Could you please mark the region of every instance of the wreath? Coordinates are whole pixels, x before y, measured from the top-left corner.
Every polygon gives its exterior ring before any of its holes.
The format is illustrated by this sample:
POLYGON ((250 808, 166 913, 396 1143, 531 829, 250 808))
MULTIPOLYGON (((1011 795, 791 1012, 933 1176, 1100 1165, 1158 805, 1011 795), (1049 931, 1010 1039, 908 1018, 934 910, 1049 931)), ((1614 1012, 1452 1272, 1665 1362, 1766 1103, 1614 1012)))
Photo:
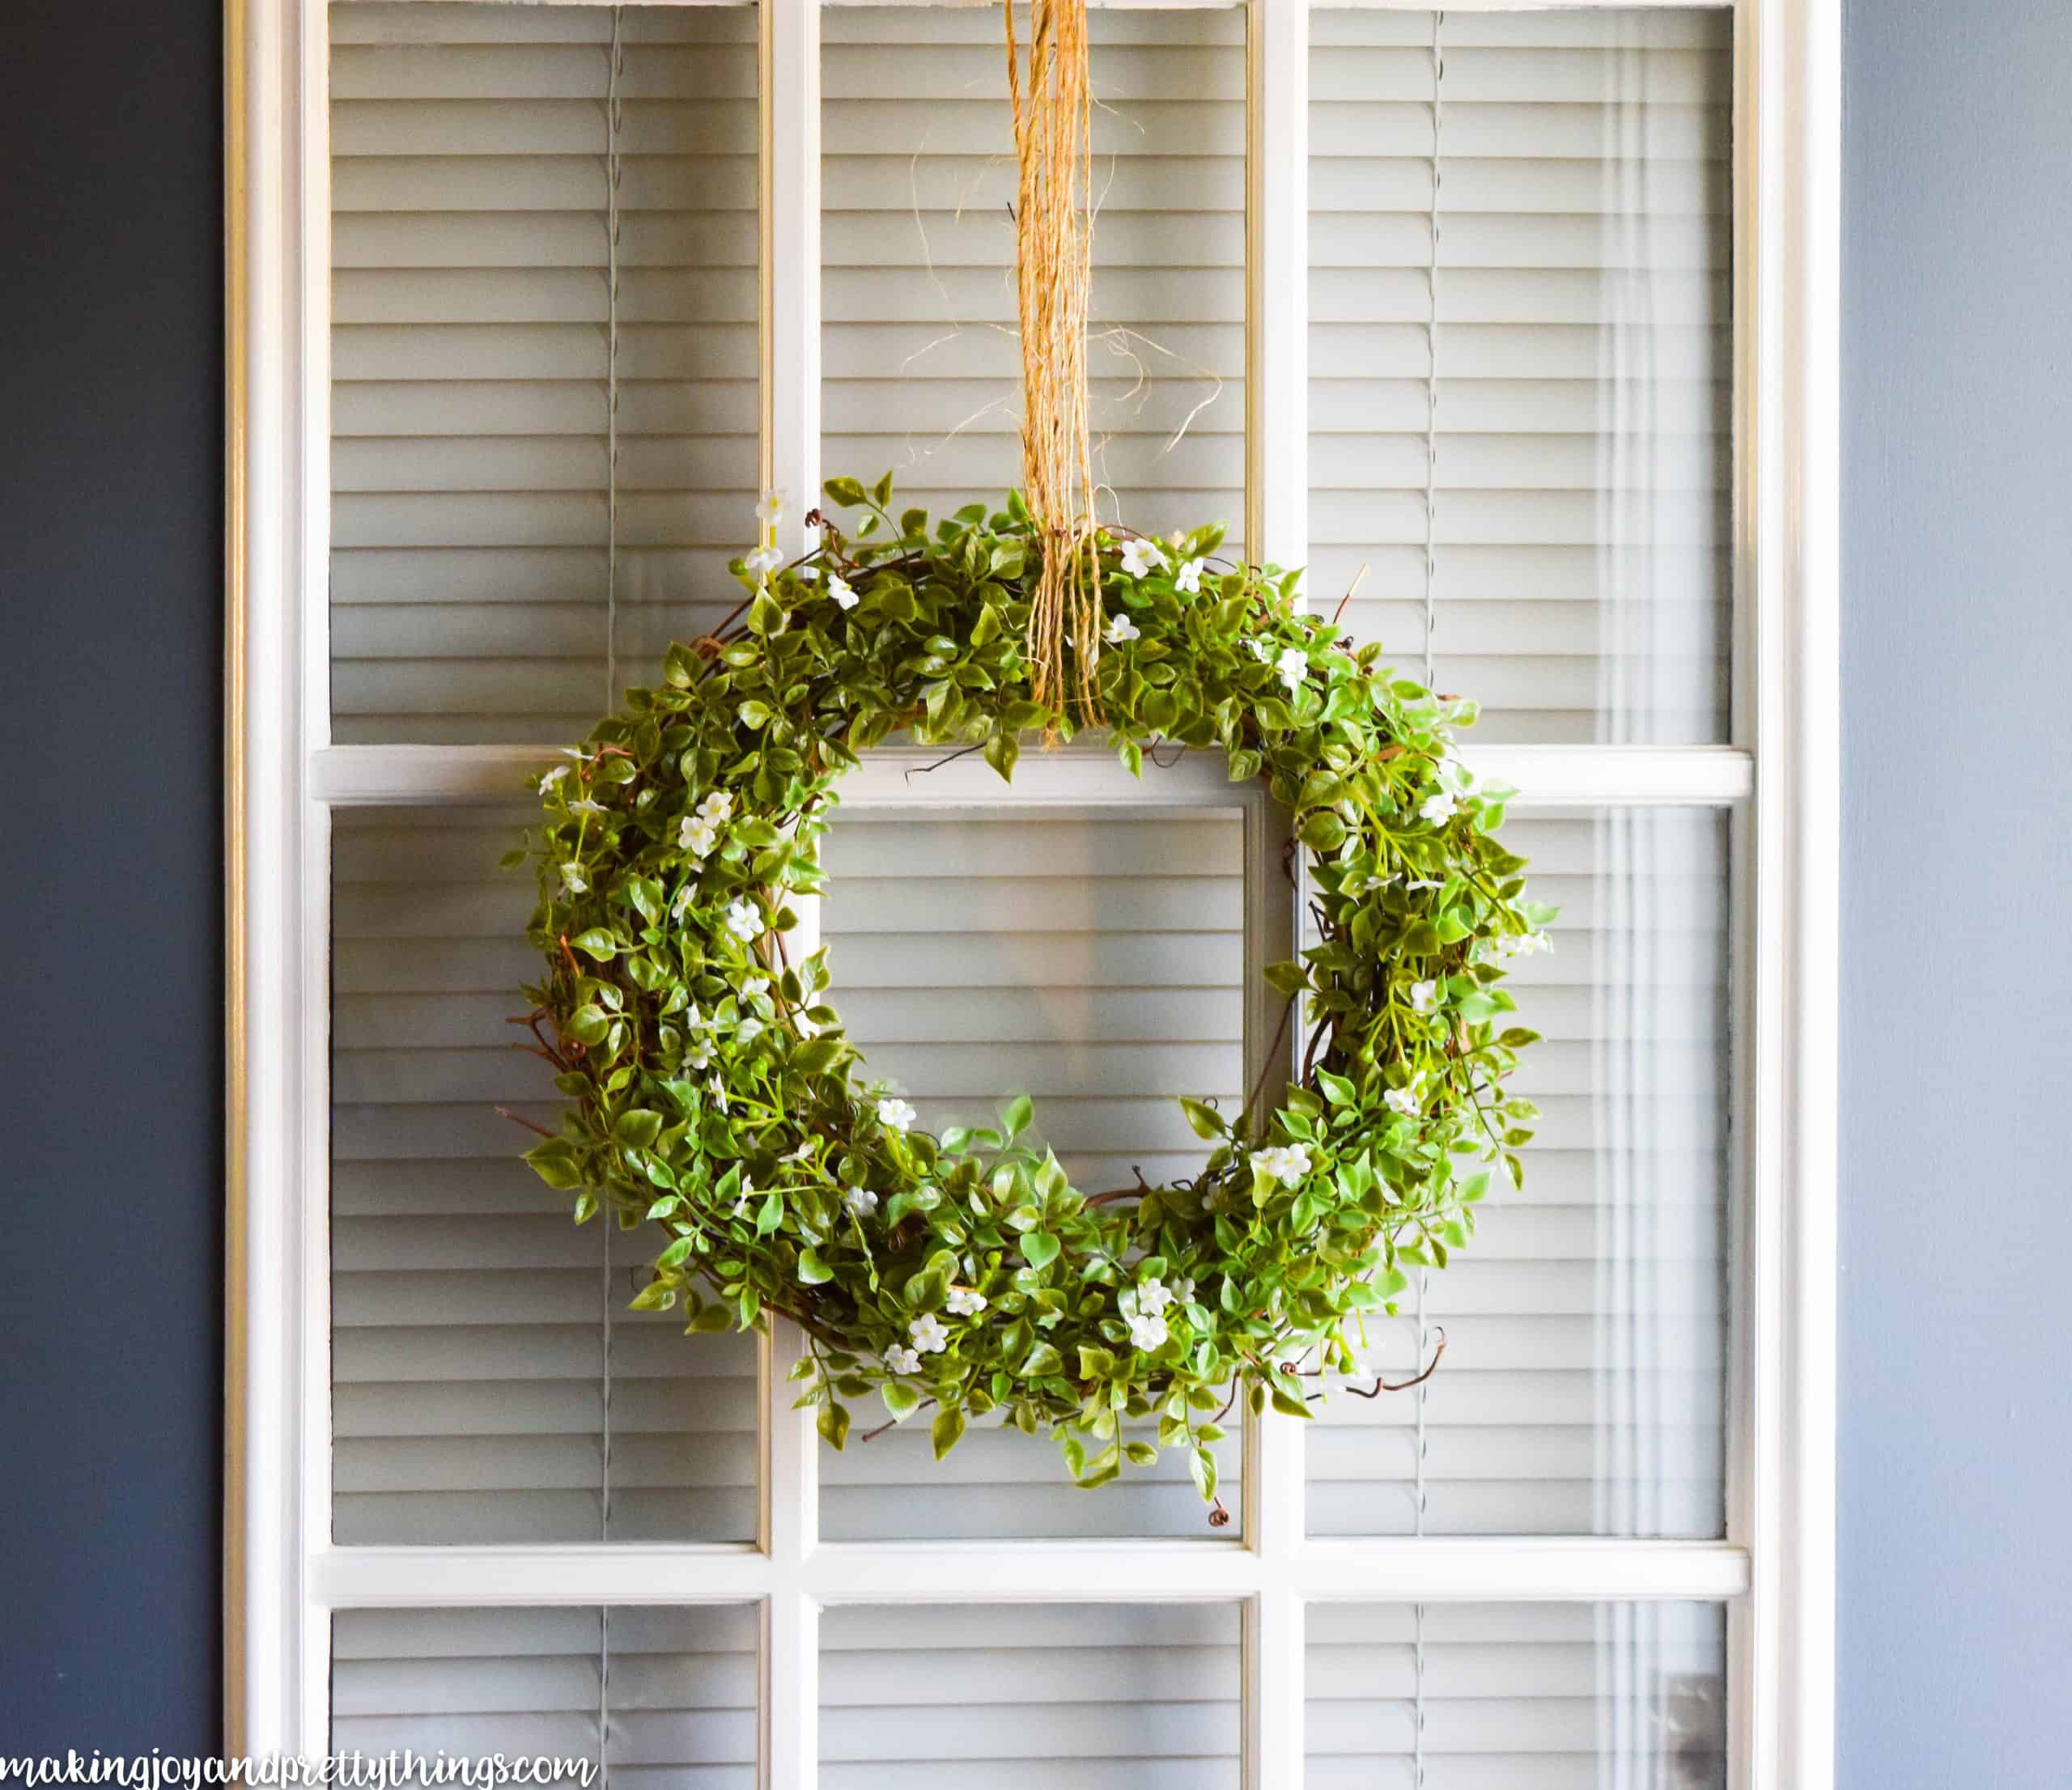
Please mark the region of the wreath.
POLYGON ((635 1308, 682 1311, 693 1333, 791 1318, 807 1338, 800 1399, 838 1449, 850 1433, 849 1401, 877 1393, 893 1422, 930 1406, 938 1457, 986 1415, 1057 1436, 1073 1478, 1090 1487, 1182 1445, 1204 1499, 1216 1499, 1215 1443, 1234 1398, 1308 1415, 1300 1374, 1355 1371, 1357 1325, 1467 1241, 1493 1173, 1516 1184, 1534 1108, 1501 1088, 1532 1032, 1507 1025, 1506 961, 1540 947, 1548 912, 1524 900, 1522 860, 1495 840, 1508 791, 1478 786, 1450 747, 1473 707, 1392 674, 1297 603, 1298 575, 1220 558, 1220 527, 1161 541, 1111 527, 1094 537, 1103 626, 1096 686, 1112 748, 1135 773, 1154 743, 1224 753, 1232 782, 1263 781, 1293 818, 1310 944, 1267 972, 1299 1043, 1300 1079, 1279 1102, 1180 1102, 1211 1153, 1193 1180, 1085 1195, 1030 1133, 1030 1101, 1015 1099, 993 1129, 924 1132, 906 1099, 851 1075, 861 1060, 830 1002, 826 948, 792 959, 791 897, 824 886, 817 850, 846 771, 889 735, 979 750, 1005 778, 1028 733, 1068 738, 1083 719, 1030 698, 1025 638, 1045 537, 1018 495, 941 520, 891 511, 891 479, 828 483, 834 506, 865 512, 851 534, 815 511, 818 545, 788 564, 774 547, 778 499, 764 499, 764 544, 732 566, 749 594, 715 634, 669 649, 660 685, 639 690, 540 782, 539 899, 529 934, 546 959, 529 1021, 570 1104, 561 1129, 527 1153, 546 1182, 575 1193, 575 1219, 654 1224, 664 1241, 635 1308), (1156 1415, 1157 1444, 1123 1432, 1156 1415))

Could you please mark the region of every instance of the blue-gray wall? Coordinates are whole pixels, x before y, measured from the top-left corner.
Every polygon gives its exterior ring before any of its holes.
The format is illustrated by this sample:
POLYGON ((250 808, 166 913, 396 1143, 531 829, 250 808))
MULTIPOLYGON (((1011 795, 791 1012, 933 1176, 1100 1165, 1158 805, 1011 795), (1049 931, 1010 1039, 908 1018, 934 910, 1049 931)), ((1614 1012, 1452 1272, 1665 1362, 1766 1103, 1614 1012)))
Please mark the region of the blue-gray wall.
POLYGON ((1841 1744, 1848 1790, 2053 1790, 2072 1782, 2072 6, 2065 0, 1849 0, 1847 14, 1845 289, 1845 820, 1841 1744))
MULTIPOLYGON (((1847 34, 1845 1020, 1841 1751, 1846 1790, 2053 1790, 2072 1779, 2072 1228, 2061 1116, 2072 1100, 2072 5, 2063 0, 1853 0, 1847 34)), ((216 1723, 219 1195, 218 829, 218 16, 202 0, 104 0, 11 12, 0 75, 0 736, 10 773, 0 810, 0 1753, 67 1745, 202 1750, 216 1723)))
POLYGON ((66 1745, 189 1754, 210 1748, 217 1729, 221 1232, 219 781, 221 408, 219 19, 204 0, 42 1, 8 9, 0 30, 0 1755, 66 1745))

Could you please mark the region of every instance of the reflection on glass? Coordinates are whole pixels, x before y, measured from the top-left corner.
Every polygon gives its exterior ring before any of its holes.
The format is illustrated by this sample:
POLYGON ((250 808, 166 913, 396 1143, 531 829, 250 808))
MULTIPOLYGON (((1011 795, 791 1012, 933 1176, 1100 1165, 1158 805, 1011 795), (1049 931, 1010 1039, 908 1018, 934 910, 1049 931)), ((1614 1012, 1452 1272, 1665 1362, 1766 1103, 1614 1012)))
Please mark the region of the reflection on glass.
POLYGON ((893 1790, 893 1786, 984 1786, 1003 1790, 1239 1790, 1241 1726, 1239 1613, 1229 1605, 983 1605, 834 1607, 822 1615, 822 1783, 825 1790, 893 1790))
POLYGON ((1310 588, 1318 603, 1358 587, 1344 614, 1352 634, 1382 643, 1404 671, 1482 702, 1481 740, 1675 743, 1725 737, 1730 539, 1730 16, 1722 9, 1419 13, 1321 6, 1310 11, 1310 588))
POLYGON ((1446 1343, 1438 1370, 1413 1391, 1327 1400, 1308 1437, 1310 1527, 1317 1533, 1556 1533, 1709 1536, 1722 1533, 1726 1325, 1724 1294, 1726 1077, 1725 821, 1711 811, 1651 808, 1514 818, 1505 841, 1529 859, 1532 894, 1560 908, 1550 952, 1518 960, 1511 983, 1521 1023, 1540 1032, 1514 1085, 1543 1109, 1522 1193, 1487 1201, 1474 1240, 1441 1271, 1419 1275, 1397 1319, 1369 1325, 1369 1370, 1403 1381, 1446 1343))
POLYGON ((1551 1604, 1314 1605, 1307 1617, 1306 1790, 1560 1790, 1592 1785, 1603 1790, 1722 1790, 1726 1784, 1725 1613, 1719 1606, 1695 1604, 1551 1604))

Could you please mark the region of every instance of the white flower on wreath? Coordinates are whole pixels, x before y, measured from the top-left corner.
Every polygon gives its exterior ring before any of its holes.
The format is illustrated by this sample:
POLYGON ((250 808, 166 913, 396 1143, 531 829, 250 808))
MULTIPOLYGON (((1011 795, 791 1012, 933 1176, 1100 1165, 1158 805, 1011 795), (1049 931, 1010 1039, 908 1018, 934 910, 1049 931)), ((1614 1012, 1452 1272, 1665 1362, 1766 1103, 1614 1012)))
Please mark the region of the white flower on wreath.
POLYGON ((1244 643, 1246 648, 1255 658, 1263 664, 1272 656, 1272 649, 1268 642, 1256 637, 1248 637, 1244 643))
POLYGON ((940 1353, 946 1348, 949 1338, 948 1333, 939 1318, 932 1313, 927 1313, 910 1321, 909 1330, 913 1348, 923 1354, 940 1353))
POLYGON ((860 600, 858 594, 839 573, 830 573, 826 586, 829 596, 844 613, 854 609, 860 600))
POLYGON ((1251 1152, 1249 1160, 1253 1169, 1280 1185, 1293 1186, 1306 1178, 1312 1171, 1313 1165, 1306 1147, 1300 1143, 1267 1147, 1251 1152))
POLYGON ((1122 644, 1140 638, 1140 630, 1127 614, 1119 613, 1110 617, 1102 638, 1109 644, 1122 644))
POLYGON ((745 898, 737 898, 728 908, 724 921, 727 929, 744 944, 752 942, 761 935, 764 929, 762 917, 752 903, 745 898))
POLYGON ((1458 797, 1450 791, 1439 791, 1426 798, 1420 806, 1418 812, 1420 818, 1434 825, 1442 825, 1452 819, 1458 810, 1458 797))
POLYGON ((1157 1313, 1141 1313, 1128 1320, 1131 1340, 1135 1348, 1149 1352, 1162 1347, 1168 1340, 1169 1332, 1167 1322, 1164 1317, 1157 1313))
POLYGON ((749 1200, 756 1190, 751 1177, 744 1173, 739 1185, 739 1194, 733 1210, 735 1215, 742 1215, 745 1211, 749 1200))
POLYGON ((1422 1111, 1422 1100, 1415 1084, 1407 1087, 1388 1089, 1384 1096, 1385 1102, 1393 1111, 1407 1117, 1417 1117, 1422 1111))
POLYGON ((1414 983, 1409 991, 1411 1003, 1414 1011, 1421 1014, 1431 1013, 1436 1006, 1437 987, 1437 980, 1424 980, 1414 983))
POLYGON ((773 545, 759 546, 744 556, 744 570, 761 577, 777 570, 783 564, 783 554, 773 545))
POLYGON ((1123 569, 1133 578, 1141 578, 1155 570, 1164 570, 1170 563, 1163 552, 1155 541, 1144 538, 1133 537, 1123 543, 1121 555, 1123 569))
POLYGON ((1189 595, 1199 594, 1201 578, 1205 566, 1205 560, 1198 557, 1186 561, 1178 568, 1174 579, 1176 592, 1189 595))
POLYGON ((570 767, 565 764, 551 768, 541 776, 537 787, 541 793, 558 784, 567 775, 570 767))
POLYGON ((709 1078, 707 1085, 707 1091, 712 1096, 717 1109, 723 1113, 728 1110, 728 1103, 725 1089, 718 1076, 715 1073, 709 1078))
POLYGON ((580 894, 587 892, 589 886, 580 865, 572 861, 563 863, 558 869, 565 888, 569 893, 580 894))
POLYGON ((805 1160, 813 1156, 815 1147, 813 1140, 809 1139, 779 1159, 784 1163, 796 1163, 805 1160))
POLYGON ((916 1350, 894 1344, 885 1351, 882 1357, 885 1368, 894 1375, 911 1375, 919 1372, 921 1365, 920 1356, 916 1350))
POLYGON ((585 797, 568 804, 571 812, 602 814, 609 812, 605 805, 591 798, 585 797))
POLYGON ((693 1044, 686 1054, 684 1060, 685 1067, 694 1072, 701 1072, 710 1067, 713 1060, 712 1050, 709 1041, 700 1039, 693 1044))
POLYGON ((869 1216, 876 1211, 880 1203, 878 1194, 865 1188, 852 1186, 845 1190, 843 1198, 844 1207, 851 1215, 860 1219, 869 1216))
POLYGON ((1181 1276, 1175 1279, 1173 1283, 1173 1293, 1178 1302, 1185 1304, 1194 1299, 1195 1283, 1191 1277, 1181 1276))
POLYGON ((694 884, 687 883, 677 892, 671 904, 671 918, 680 923, 682 920, 693 899, 695 892, 694 884))
POLYGON ((1174 1302, 1175 1294, 1159 1278, 1153 1277, 1141 1282, 1136 1290, 1136 1303, 1139 1313, 1155 1316, 1161 1314, 1174 1302))
POLYGON ((678 848, 701 860, 710 854, 717 843, 717 832, 714 825, 700 814, 682 816, 679 823, 677 842, 678 848))
POLYGON ((740 1020, 737 1031, 737 1041, 744 1046, 753 1042, 765 1029, 764 1021, 754 1016, 746 1016, 740 1020))
POLYGON ((773 526, 781 520, 787 510, 787 501, 782 491, 772 489, 763 491, 755 507, 756 520, 766 528, 773 526))
POLYGON ((1301 689, 1306 677, 1309 668, 1306 655, 1300 647, 1291 646, 1283 650, 1276 660, 1274 668, 1276 675, 1291 696, 1301 689))
POLYGON ((729 791, 715 789, 708 792, 702 800, 697 811, 698 817, 714 827, 720 825, 731 817, 733 811, 734 799, 729 791))
POLYGON ((741 986, 741 995, 744 999, 756 999, 762 996, 771 986, 767 976, 754 975, 745 978, 741 986))
POLYGON ((945 1300, 946 1309, 953 1315, 962 1317, 974 1317, 983 1312, 987 1304, 986 1298, 975 1289, 964 1287, 953 1287, 949 1289, 945 1300))
POLYGON ((916 1109, 904 1099, 895 1096, 885 1096, 878 1099, 876 1104, 877 1115, 881 1123, 890 1130, 903 1133, 909 1130, 917 1117, 916 1109))

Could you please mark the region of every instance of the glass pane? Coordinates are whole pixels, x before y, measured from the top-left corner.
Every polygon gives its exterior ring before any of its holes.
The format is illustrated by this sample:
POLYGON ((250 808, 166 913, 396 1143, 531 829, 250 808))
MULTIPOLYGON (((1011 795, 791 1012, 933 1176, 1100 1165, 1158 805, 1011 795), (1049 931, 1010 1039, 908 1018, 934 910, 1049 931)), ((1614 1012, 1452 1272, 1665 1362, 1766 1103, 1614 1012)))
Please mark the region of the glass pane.
MULTIPOLYGON (((748 1605, 681 1607, 343 1610, 332 1619, 332 1750, 373 1759, 410 1751, 425 1760, 539 1758, 569 1762, 558 1780, 582 1785, 577 1768, 588 1766, 625 1790, 754 1790, 757 1784, 758 1613, 748 1605)), ((401 1781, 426 1781, 422 1766, 401 1781)))
POLYGON ((822 1790, 1237 1790, 1241 1780, 1240 1628, 1238 1610, 1228 1605, 1025 1605, 834 1608, 822 1616, 822 1790))
POLYGON ((666 640, 700 631, 735 600, 725 560, 749 544, 759 462, 757 28, 754 7, 342 4, 331 7, 333 167, 332 627, 333 735, 340 743, 519 741, 577 737, 626 684, 652 681, 666 640))
MULTIPOLYGON (((1242 1103, 1243 1077, 1243 817, 1228 810, 1093 817, 851 810, 838 818, 824 852, 832 884, 822 911, 838 1007, 867 1062, 860 1075, 888 1079, 916 1104, 923 1127, 991 1124, 1004 1101, 1025 1092, 1034 1099, 1036 1128, 1086 1194, 1196 1173, 1207 1154, 1177 1105, 1181 1093, 1242 1103)), ((917 1418, 839 1453, 822 1449, 822 1530, 830 1539, 1122 1535, 1237 1538, 1238 1523, 1213 1531, 1179 1450, 1089 1495, 1072 1485, 1054 1441, 990 1423, 973 1431, 942 1463, 934 1461, 927 1423, 917 1418)), ((1221 1466, 1225 1505, 1239 1508, 1235 1423, 1221 1466)))
POLYGON ((1730 15, 1726 9, 1420 13, 1320 6, 1310 13, 1310 587, 1313 605, 1334 602, 1366 571, 1344 614, 1352 634, 1382 642, 1405 671, 1482 702, 1481 740, 1675 743, 1726 737, 1730 554, 1730 15))
POLYGON ((1484 1203, 1475 1236, 1442 1272, 1419 1273, 1399 1320, 1369 1323, 1371 1367, 1392 1381, 1408 1379, 1446 1337, 1441 1364, 1417 1388, 1363 1400, 1336 1389, 1308 1436, 1310 1527, 1315 1533, 1589 1533, 1713 1537, 1722 1531, 1728 1041, 1726 1012, 1726 819, 1714 811, 1657 808, 1572 814, 1544 811, 1510 821, 1505 842, 1531 859, 1530 893, 1561 908, 1551 951, 1513 965, 1518 1022, 1541 1032, 1514 1085, 1543 1109, 1521 1194, 1484 1203))
POLYGON ((521 985, 538 973, 524 931, 533 897, 529 871, 497 868, 528 816, 518 811, 341 810, 333 838, 333 1530, 341 1544, 749 1538, 755 1533, 756 1364, 753 1339, 737 1335, 686 1337, 669 1315, 627 1310, 659 1241, 571 1221, 568 1197, 550 1190, 519 1158, 532 1137, 498 1108, 551 1128, 558 1112, 548 1065, 523 1050, 521 985))
POLYGON ((1578 1790, 1600 1786, 1650 1787, 1650 1790, 1722 1790, 1726 1784, 1725 1610, 1710 1604, 1312 1605, 1308 1615, 1307 1790, 1578 1790))
MULTIPOLYGON (((1015 166, 1000 11, 996 7, 843 6, 823 12, 823 465, 826 473, 873 477, 890 467, 906 500, 940 514, 1020 485, 1020 364, 1013 277, 1015 166)), ((1095 10, 1089 19, 1097 217, 1089 373, 1102 514, 1159 533, 1220 520, 1242 537, 1245 476, 1245 26, 1242 7, 1095 10)))

